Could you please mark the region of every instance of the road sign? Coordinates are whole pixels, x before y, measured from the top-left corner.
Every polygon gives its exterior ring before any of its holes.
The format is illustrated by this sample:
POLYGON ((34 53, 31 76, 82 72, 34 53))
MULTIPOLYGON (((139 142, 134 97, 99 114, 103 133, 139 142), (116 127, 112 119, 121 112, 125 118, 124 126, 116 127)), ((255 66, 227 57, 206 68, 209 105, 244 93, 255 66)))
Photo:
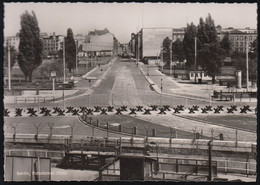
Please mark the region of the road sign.
POLYGON ((51 71, 51 77, 54 78, 56 77, 56 71, 51 71))

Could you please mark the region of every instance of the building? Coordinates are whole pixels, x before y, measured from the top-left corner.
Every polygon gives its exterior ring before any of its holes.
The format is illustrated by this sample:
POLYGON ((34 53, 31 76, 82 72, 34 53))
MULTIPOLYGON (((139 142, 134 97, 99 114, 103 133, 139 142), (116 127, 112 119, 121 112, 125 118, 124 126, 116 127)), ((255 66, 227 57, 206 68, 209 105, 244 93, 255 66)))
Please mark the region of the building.
POLYGON ((19 33, 17 33, 16 36, 10 36, 4 37, 4 46, 6 47, 8 44, 9 43, 11 47, 13 46, 18 53, 19 49, 19 44, 20 42, 19 33))
POLYGON ((63 48, 63 44, 64 36, 59 35, 55 35, 55 31, 53 34, 53 35, 47 37, 43 37, 41 38, 43 42, 43 47, 44 53, 49 54, 49 52, 54 51, 58 51, 63 48))
POLYGON ((82 49, 88 53, 88 55, 101 56, 111 56, 113 55, 114 41, 114 35, 111 33, 105 28, 104 30, 100 30, 90 31, 88 35, 86 37, 85 42, 82 43, 82 49))
POLYGON ((232 44, 233 50, 233 51, 242 52, 246 52, 246 44, 248 41, 249 45, 257 39, 257 30, 255 29, 250 29, 249 27, 245 28, 239 28, 235 29, 231 27, 227 28, 221 29, 221 25, 217 27, 218 41, 221 41, 227 33, 229 35, 229 39, 232 44))
POLYGON ((159 56, 161 52, 163 40, 167 37, 172 40, 172 42, 176 41, 178 39, 182 41, 184 38, 185 28, 143 28, 136 34, 132 33, 131 35, 131 39, 129 42, 130 51, 135 57, 136 55, 137 49, 138 47, 138 51, 139 59, 148 58, 152 59, 159 57, 159 56))
POLYGON ((173 42, 174 42, 179 39, 180 40, 182 41, 184 39, 185 29, 186 28, 173 28, 172 31, 172 38, 173 42))

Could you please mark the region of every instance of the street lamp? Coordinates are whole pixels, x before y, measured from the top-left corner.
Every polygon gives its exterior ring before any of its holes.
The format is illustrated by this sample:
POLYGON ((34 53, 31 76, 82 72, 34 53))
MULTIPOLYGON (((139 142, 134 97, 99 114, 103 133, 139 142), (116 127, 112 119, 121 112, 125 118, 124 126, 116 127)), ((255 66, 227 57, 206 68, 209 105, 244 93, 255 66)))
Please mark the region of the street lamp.
POLYGON ((66 69, 65 66, 66 68, 65 63, 65 38, 64 36, 63 47, 63 68, 64 72, 63 70, 64 75, 63 73, 64 77, 63 82, 67 81, 66 80, 66 74, 65 73, 66 69))
POLYGON ((248 63, 248 41, 246 41, 246 88, 248 92, 249 80, 249 76, 248 63))
POLYGON ((195 37, 195 83, 196 85, 196 80, 197 66, 197 60, 196 62, 197 58, 197 37, 195 37))
POLYGON ((8 51, 8 87, 9 93, 11 90, 11 64, 10 49, 10 44, 8 39, 7 43, 8 51))

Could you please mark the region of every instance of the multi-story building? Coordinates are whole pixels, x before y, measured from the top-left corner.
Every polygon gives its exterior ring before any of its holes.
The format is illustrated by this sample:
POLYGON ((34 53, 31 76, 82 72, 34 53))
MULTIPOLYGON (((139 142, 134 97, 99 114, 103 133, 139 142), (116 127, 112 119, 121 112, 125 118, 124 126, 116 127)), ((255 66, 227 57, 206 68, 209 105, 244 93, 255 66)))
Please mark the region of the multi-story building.
POLYGON ((233 27, 222 29, 220 28, 222 27, 217 27, 220 29, 217 29, 218 36, 218 40, 221 41, 228 32, 229 38, 229 39, 232 44, 233 51, 242 52, 246 52, 247 43, 247 41, 249 45, 257 39, 257 30, 255 29, 245 28, 239 29, 241 28, 236 29, 232 28, 233 27))
POLYGON ((51 51, 57 51, 63 48, 63 43, 62 45, 64 38, 64 36, 59 35, 55 35, 55 31, 52 36, 46 37, 42 37, 43 45, 44 52, 49 53, 51 51))
POLYGON ((19 33, 17 33, 16 36, 10 36, 4 37, 4 46, 7 46, 9 42, 9 45, 14 47, 17 53, 19 50, 19 44, 20 42, 19 33))
POLYGON ((161 52, 163 40, 167 37, 174 42, 178 39, 182 41, 184 38, 185 29, 183 28, 142 28, 141 31, 136 34, 131 33, 131 39, 129 43, 130 50, 133 55, 136 56, 137 48, 138 47, 139 54, 138 52, 138 54, 140 59, 147 58, 158 58, 161 52))
POLYGON ((172 37, 173 42, 174 42, 178 39, 182 41, 184 38, 185 28, 173 28, 172 31, 173 32, 172 37))
POLYGON ((105 28, 104 30, 100 30, 90 31, 88 35, 84 38, 86 38, 84 43, 82 43, 83 49, 85 51, 90 55, 101 56, 111 56, 113 55, 114 41, 115 36, 111 33, 105 28))

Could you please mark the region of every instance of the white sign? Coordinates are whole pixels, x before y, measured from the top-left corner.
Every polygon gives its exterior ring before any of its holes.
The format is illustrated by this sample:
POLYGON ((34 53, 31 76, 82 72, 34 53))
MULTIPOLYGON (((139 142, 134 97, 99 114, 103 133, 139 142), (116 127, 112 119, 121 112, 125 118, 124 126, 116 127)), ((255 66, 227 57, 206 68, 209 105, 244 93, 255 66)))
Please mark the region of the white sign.
POLYGON ((51 77, 56 77, 56 71, 52 71, 51 73, 51 77))

